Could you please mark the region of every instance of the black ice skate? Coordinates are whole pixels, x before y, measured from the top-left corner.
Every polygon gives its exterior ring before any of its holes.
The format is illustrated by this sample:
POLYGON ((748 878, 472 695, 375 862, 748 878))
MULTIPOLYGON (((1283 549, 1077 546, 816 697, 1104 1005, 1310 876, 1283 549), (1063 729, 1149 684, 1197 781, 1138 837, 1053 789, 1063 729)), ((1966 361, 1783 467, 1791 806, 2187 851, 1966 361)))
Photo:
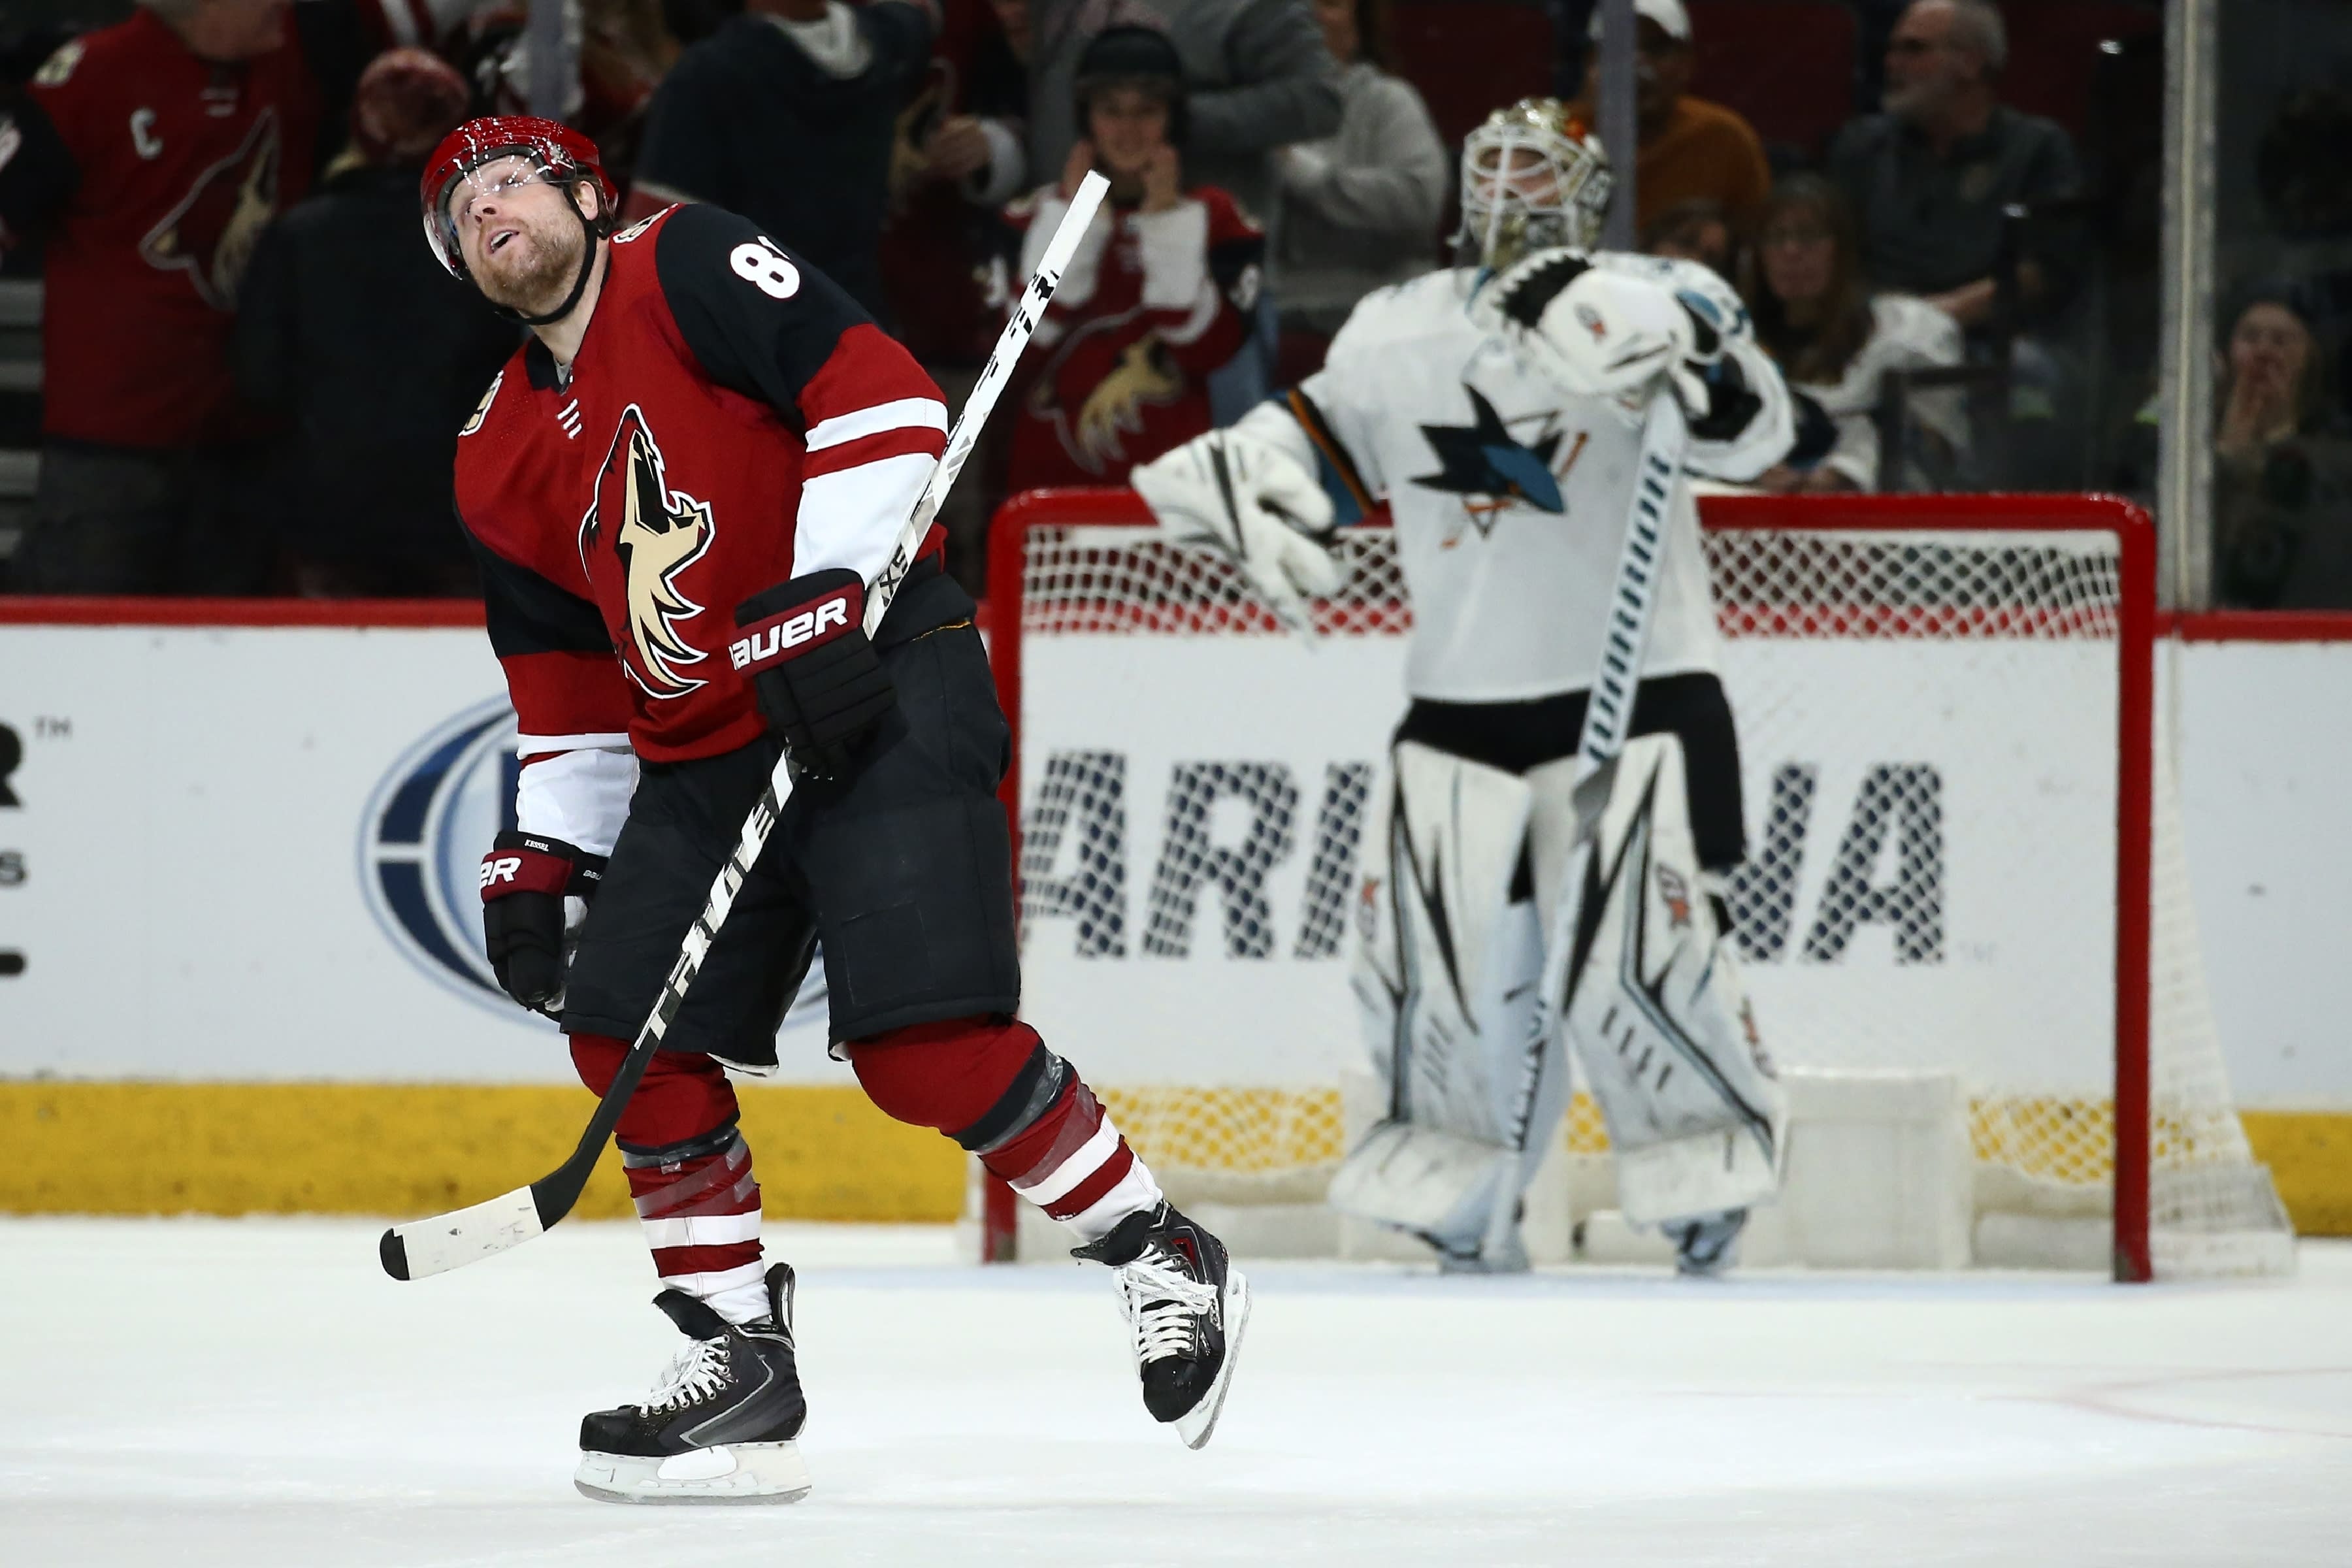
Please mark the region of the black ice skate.
POLYGON ((807 1414, 797 1373, 792 1330, 793 1269, 780 1263, 766 1275, 772 1315, 753 1324, 732 1326, 704 1302, 677 1289, 665 1289, 655 1301, 689 1339, 645 1402, 588 1415, 583 1421, 576 1488, 597 1500, 635 1503, 793 1502, 808 1494, 812 1480, 795 1445, 807 1414))
POLYGON ((1213 1434, 1229 1387, 1251 1307, 1245 1276, 1231 1267, 1223 1243, 1163 1200, 1154 1210, 1130 1215, 1103 1238, 1072 1251, 1075 1258, 1108 1264, 1116 1271, 1124 1312, 1131 1327, 1145 1405, 1156 1421, 1173 1423, 1189 1448, 1203 1447, 1213 1434))
POLYGON ((1736 1261, 1738 1239, 1748 1219, 1748 1210, 1742 1208, 1721 1211, 1668 1224, 1663 1227, 1664 1234, 1676 1244, 1676 1272, 1686 1277, 1711 1278, 1721 1274, 1736 1261))

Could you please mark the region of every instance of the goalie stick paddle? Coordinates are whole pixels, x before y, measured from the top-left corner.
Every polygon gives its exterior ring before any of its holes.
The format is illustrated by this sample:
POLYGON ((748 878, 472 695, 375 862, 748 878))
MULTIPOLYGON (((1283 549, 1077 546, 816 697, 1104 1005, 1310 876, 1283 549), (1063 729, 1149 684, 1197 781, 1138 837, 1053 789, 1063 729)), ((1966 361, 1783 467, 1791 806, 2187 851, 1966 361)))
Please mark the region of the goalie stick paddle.
MULTIPOLYGON (((1628 737, 1663 561, 1666 517, 1689 440, 1686 416, 1670 382, 1662 381, 1648 401, 1626 538, 1622 551, 1599 665, 1588 700, 1570 792, 1578 826, 1545 944, 1535 1016, 1520 1080, 1512 1103, 1511 1146, 1525 1161, 1548 1040, 1565 1013, 1573 952, 1582 919, 1583 892, 1606 799, 1588 800, 1589 787, 1619 755, 1628 737)), ((1519 1192, 1508 1184, 1497 1192, 1487 1238, 1497 1242, 1507 1233, 1519 1192)))
MULTIPOLYGON (((785 760, 782 757, 743 826, 736 850, 715 880, 707 905, 689 931, 659 998, 568 1160, 531 1184, 463 1209, 388 1228, 379 1243, 384 1270, 396 1279, 419 1279, 470 1264, 528 1241, 561 1221, 572 1210, 718 934, 749 870, 755 863, 793 788, 785 760)), ((1015 306, 945 443, 944 452, 895 542, 892 554, 870 587, 863 623, 868 635, 876 631, 908 573, 937 514, 1108 189, 1108 180, 1090 172, 1083 181, 1015 306)))

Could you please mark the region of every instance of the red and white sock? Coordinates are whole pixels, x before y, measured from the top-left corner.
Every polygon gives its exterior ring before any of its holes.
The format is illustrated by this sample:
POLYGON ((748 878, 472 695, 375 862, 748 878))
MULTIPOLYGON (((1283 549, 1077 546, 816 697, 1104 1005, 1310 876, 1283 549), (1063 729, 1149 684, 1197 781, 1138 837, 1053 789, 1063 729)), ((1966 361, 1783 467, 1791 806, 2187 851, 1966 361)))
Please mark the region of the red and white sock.
POLYGON ((1095 1241, 1131 1213, 1156 1207, 1163 1196, 1149 1168, 1136 1156, 1087 1086, 1073 1074, 1052 1107, 1035 1124, 1001 1147, 982 1155, 982 1163, 1025 1199, 1069 1226, 1082 1241, 1095 1241))
MULTIPOLYGON (((616 1141, 655 1268, 663 1283, 701 1299, 731 1323, 751 1322, 768 1316, 761 1233, 761 1197, 747 1144, 738 1131, 738 1101, 723 1069, 709 1057, 663 1052, 656 1055, 622 1116, 616 1141)), ((586 1086, 600 1095, 609 1087, 629 1047, 606 1036, 575 1035, 570 1040, 575 1066, 586 1086)))
POLYGON ((761 1196, 747 1145, 732 1123, 689 1143, 656 1151, 621 1146, 625 1170, 656 1270, 664 1284, 703 1300, 730 1322, 742 1323, 766 1317, 770 1310, 763 1282, 761 1196))
POLYGON ((1162 1200, 1158 1184, 1069 1063, 1051 1051, 1027 1024, 998 1018, 968 1018, 909 1026, 850 1045, 845 1051, 874 1104, 896 1120, 944 1131, 1048 1215, 1067 1224, 1085 1242, 1097 1239, 1131 1213, 1154 1207, 1162 1200))

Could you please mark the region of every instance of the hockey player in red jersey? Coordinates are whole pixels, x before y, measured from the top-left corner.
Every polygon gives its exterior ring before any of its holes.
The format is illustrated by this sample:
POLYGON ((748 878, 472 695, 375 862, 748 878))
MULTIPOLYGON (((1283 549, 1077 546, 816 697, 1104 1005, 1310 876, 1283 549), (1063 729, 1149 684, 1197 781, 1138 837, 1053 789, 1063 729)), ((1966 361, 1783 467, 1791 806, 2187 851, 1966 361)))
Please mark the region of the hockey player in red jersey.
POLYGON ((1185 130, 1181 62, 1172 40, 1158 27, 1127 24, 1107 27, 1088 42, 1077 66, 1076 117, 1085 132, 1060 179, 1008 207, 1006 220, 1022 237, 1020 275, 1033 268, 1087 171, 1097 168, 1111 180, 1111 196, 1094 219, 1036 331, 1040 360, 1013 434, 1008 479, 1013 490, 1056 485, 1122 483, 1130 468, 1209 430, 1213 423, 1206 379, 1241 349, 1260 285, 1264 234, 1226 193, 1213 186, 1183 186, 1179 150, 1185 130))
POLYGON ((885 1113, 944 1132, 1079 1237, 1076 1255, 1114 1268, 1150 1411, 1199 1447, 1217 1418, 1247 1312, 1246 1285, 1215 1238, 1170 1206, 1076 1072, 1021 1021, 1007 830, 995 794, 1009 744, 967 595, 940 568, 938 529, 869 642, 863 600, 943 449, 946 415, 935 385, 835 284, 740 217, 709 206, 677 206, 614 233, 613 192, 584 137, 544 120, 470 121, 436 152, 422 184, 427 234, 444 263, 532 330, 459 437, 456 493, 484 574, 488 628, 520 725, 520 830, 500 835, 483 868, 487 951, 516 1001, 560 1019, 583 1080, 599 1094, 611 1083, 781 752, 799 782, 619 1124, 617 1142, 664 1289, 656 1300, 689 1341, 652 1395, 584 1420, 580 1489, 613 1501, 797 1497, 807 1490, 787 1265, 762 1269, 758 1186, 724 1065, 772 1066, 775 1031, 822 939, 835 1047, 885 1113))

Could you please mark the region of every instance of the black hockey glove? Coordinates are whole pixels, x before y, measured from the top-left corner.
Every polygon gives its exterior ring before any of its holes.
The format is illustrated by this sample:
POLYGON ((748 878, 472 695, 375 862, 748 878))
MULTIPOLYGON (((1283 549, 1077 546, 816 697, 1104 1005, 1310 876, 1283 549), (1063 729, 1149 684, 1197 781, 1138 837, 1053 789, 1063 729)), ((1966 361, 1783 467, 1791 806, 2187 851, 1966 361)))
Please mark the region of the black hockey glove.
POLYGON ((854 570, 835 568, 796 577, 745 601, 735 612, 740 634, 729 647, 730 663, 751 679, 758 706, 772 730, 784 741, 796 772, 822 781, 846 776, 857 744, 896 702, 895 686, 864 630, 865 584, 854 570))
POLYGON ((521 1005, 554 1018, 561 1014, 566 977, 566 898, 590 899, 601 881, 607 859, 551 837, 512 831, 499 833, 480 870, 487 953, 500 986, 521 1005))
POLYGON ((1706 410, 1690 410, 1689 431, 1694 439, 1725 441, 1736 440, 1762 409, 1762 398, 1750 389, 1738 361, 1727 356, 1698 371, 1709 400, 1706 410))

